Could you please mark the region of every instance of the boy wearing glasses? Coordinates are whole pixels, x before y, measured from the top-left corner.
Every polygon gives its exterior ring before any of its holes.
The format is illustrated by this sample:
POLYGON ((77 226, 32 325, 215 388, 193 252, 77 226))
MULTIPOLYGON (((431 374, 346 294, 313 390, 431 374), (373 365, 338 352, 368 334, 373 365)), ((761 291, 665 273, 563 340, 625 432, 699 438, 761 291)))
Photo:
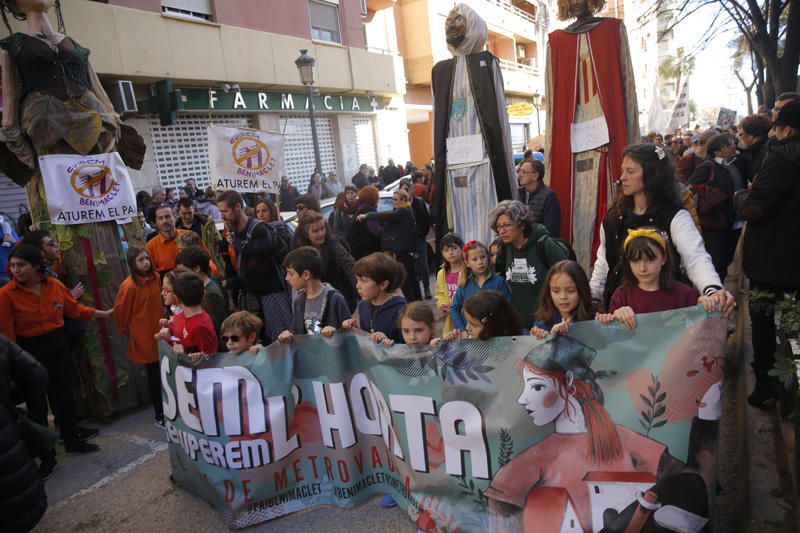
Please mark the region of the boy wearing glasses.
POLYGON ((249 350, 254 354, 261 346, 256 343, 258 338, 259 333, 263 327, 263 321, 252 313, 245 311, 238 311, 227 317, 222 323, 221 328, 222 335, 220 337, 221 343, 225 345, 229 353, 239 355, 249 350))

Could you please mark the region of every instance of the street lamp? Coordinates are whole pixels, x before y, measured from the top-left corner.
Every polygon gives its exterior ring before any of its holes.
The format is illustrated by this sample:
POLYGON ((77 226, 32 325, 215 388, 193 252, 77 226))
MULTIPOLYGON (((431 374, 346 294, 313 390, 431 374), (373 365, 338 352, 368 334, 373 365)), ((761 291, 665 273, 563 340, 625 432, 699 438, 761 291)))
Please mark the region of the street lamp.
POLYGON ((300 49, 301 54, 295 61, 299 74, 301 82, 306 87, 306 93, 309 103, 308 107, 312 136, 316 167, 316 171, 322 173, 322 169, 317 131, 314 112, 312 84, 314 84, 315 64, 315 59, 309 54, 307 49, 300 49))
POLYGON ((537 126, 537 135, 541 136, 540 119, 539 109, 540 98, 541 96, 537 89, 533 95, 533 104, 535 108, 536 112, 537 126))

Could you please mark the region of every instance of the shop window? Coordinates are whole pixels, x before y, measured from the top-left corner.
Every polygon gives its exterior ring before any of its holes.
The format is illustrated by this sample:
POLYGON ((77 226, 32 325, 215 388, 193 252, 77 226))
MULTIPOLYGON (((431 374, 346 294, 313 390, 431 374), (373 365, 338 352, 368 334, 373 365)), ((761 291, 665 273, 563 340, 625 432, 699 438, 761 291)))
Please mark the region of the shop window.
POLYGON ((172 15, 198 20, 211 21, 212 15, 211 0, 161 0, 162 13, 172 15))
POLYGON ((341 39, 339 26, 338 3, 323 1, 309 0, 309 7, 311 26, 311 39, 336 43, 341 43, 341 39))

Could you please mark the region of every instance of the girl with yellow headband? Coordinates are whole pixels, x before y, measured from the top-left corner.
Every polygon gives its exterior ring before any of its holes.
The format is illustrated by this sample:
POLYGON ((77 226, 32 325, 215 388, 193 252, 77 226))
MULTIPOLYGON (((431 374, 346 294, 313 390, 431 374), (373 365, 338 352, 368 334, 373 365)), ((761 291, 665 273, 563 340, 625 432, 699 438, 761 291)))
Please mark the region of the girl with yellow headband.
POLYGON ((714 304, 707 296, 699 297, 694 288, 674 279, 673 258, 667 236, 657 228, 643 227, 629 230, 623 245, 623 256, 621 284, 614 292, 611 298, 608 313, 598 313, 596 319, 605 325, 617 320, 630 329, 636 328, 636 313, 658 312, 702 304, 709 312, 714 310, 714 304))

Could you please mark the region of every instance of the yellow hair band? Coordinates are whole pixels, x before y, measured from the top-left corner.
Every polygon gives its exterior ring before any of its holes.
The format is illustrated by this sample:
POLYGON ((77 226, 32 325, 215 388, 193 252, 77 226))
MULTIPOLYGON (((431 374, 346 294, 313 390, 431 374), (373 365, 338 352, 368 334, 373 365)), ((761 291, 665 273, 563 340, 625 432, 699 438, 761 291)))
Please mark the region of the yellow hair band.
POLYGON ((637 229, 628 229, 628 235, 625 240, 623 246, 623 251, 627 251, 628 246, 631 241, 636 238, 641 237, 652 239, 658 243, 663 251, 666 252, 667 248, 666 239, 660 231, 650 228, 639 228, 637 229))

